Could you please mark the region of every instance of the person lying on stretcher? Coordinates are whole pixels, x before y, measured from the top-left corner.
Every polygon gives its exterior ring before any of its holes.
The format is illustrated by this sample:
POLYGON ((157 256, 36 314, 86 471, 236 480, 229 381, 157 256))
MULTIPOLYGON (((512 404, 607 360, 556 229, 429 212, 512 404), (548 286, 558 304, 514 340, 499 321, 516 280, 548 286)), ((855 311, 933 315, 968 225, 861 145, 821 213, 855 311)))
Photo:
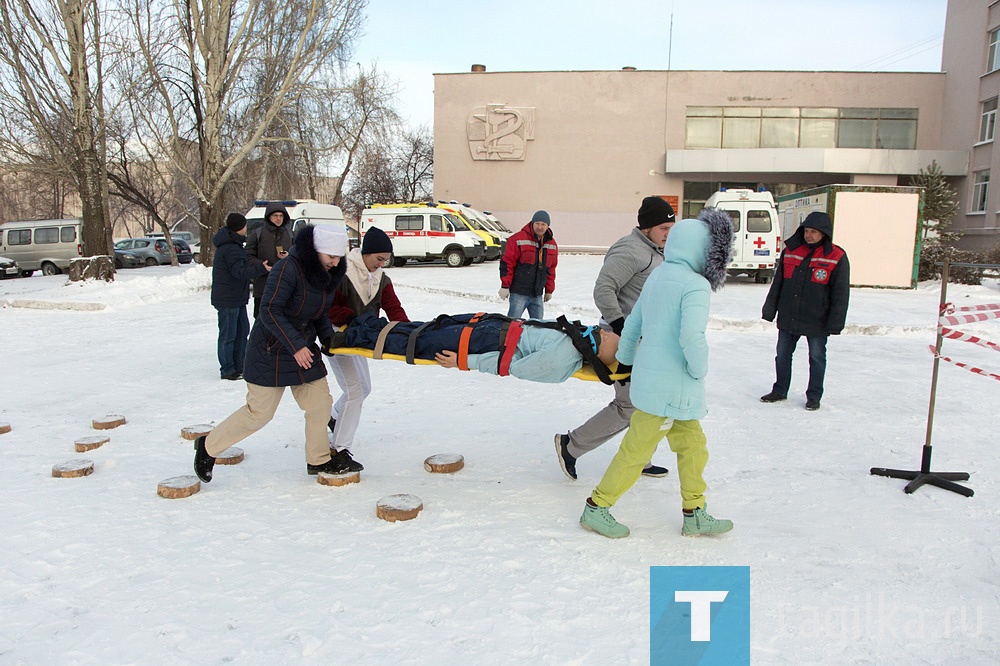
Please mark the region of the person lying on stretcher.
POLYGON ((405 356, 410 364, 416 359, 432 360, 444 367, 457 367, 464 370, 475 369, 487 374, 508 375, 531 381, 553 383, 563 382, 580 370, 585 360, 595 366, 598 360, 605 372, 614 365, 620 336, 594 326, 583 326, 577 322, 512 319, 500 314, 477 314, 441 315, 431 322, 391 322, 367 312, 352 320, 344 330, 336 332, 333 338, 324 341, 323 352, 331 355, 337 348, 356 347, 374 350, 377 358, 384 354, 405 356))

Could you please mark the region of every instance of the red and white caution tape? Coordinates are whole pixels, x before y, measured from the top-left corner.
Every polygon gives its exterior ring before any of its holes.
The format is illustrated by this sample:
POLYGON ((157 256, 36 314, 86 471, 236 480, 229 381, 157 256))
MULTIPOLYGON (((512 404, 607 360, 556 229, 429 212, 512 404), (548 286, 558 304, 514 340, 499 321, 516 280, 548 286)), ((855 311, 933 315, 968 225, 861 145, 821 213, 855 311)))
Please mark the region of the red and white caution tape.
POLYGON ((1000 318, 1000 304, 988 304, 973 306, 968 306, 957 308, 951 303, 947 303, 942 307, 941 314, 939 318, 939 325, 957 325, 965 323, 972 323, 986 321, 990 319, 1000 318), (948 316, 957 312, 975 312, 978 314, 969 314, 953 316, 948 316))
POLYGON ((969 342, 996 351, 1000 351, 1000 345, 990 341, 953 329, 945 327, 941 327, 941 331, 942 337, 953 340, 969 342))
POLYGON ((933 345, 929 345, 929 349, 934 356, 944 361, 948 362, 977 374, 998 380, 1000 380, 1000 375, 992 373, 977 367, 971 366, 965 363, 957 362, 950 358, 940 355, 933 345))

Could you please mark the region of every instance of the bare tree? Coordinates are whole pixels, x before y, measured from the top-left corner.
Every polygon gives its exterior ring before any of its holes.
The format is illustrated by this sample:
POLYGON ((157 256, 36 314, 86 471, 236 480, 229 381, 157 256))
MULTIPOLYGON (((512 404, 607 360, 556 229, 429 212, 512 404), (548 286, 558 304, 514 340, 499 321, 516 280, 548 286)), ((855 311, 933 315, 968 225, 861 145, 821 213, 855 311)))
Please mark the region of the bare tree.
POLYGON ((414 130, 401 130, 382 144, 364 144, 351 175, 351 185, 342 203, 343 211, 353 217, 358 217, 364 208, 374 203, 411 202, 426 200, 431 197, 433 190, 433 148, 432 135, 425 126, 414 130))
POLYGON ((211 263, 211 236, 222 226, 226 211, 226 186, 241 175, 239 170, 271 140, 267 133, 279 117, 299 99, 309 82, 324 68, 332 67, 346 53, 360 26, 366 0, 131 0, 131 18, 146 85, 140 119, 142 140, 150 146, 150 154, 161 154, 197 196, 200 212, 203 263, 211 263), (197 146, 197 160, 189 160, 188 145, 197 146))
MULTIPOLYGON (((369 70, 359 69, 358 74, 347 90, 347 94, 333 101, 328 117, 336 119, 330 129, 339 149, 342 165, 334 201, 336 205, 343 205, 343 187, 360 152, 365 151, 372 153, 376 147, 385 145, 400 120, 394 109, 396 85, 389 82, 374 66, 369 70)), ((375 156, 370 153, 366 159, 371 163, 375 156)))
POLYGON ((82 247, 85 255, 109 254, 111 249, 111 229, 108 223, 108 188, 105 172, 104 99, 103 89, 105 61, 102 49, 102 8, 97 0, 0 0, 0 146, 19 167, 45 174, 50 178, 72 179, 78 189, 83 212, 82 247))

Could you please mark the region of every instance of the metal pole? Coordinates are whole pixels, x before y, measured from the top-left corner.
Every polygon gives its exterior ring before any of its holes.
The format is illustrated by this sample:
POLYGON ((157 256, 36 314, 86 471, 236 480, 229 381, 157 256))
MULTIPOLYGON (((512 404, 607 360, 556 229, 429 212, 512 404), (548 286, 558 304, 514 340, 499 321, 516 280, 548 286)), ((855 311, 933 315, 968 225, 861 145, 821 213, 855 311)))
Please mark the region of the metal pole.
MULTIPOLYGON (((925 473, 929 472, 931 442, 936 396, 936 388, 939 370, 941 349, 943 338, 941 324, 937 321, 936 332, 937 330, 930 394, 925 442, 922 459, 921 471, 925 473)), ((940 318, 947 300, 947 288, 949 272, 949 259, 945 256, 942 268, 942 283, 939 304, 938 317, 940 318)))

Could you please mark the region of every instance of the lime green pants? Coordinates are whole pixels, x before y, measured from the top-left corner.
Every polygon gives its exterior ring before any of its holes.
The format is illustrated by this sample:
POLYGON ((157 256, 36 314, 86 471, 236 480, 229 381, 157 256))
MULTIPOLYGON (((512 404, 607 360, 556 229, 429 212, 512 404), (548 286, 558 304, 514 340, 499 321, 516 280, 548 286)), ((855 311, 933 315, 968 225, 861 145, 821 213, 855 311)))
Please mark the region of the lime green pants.
POLYGON ((592 499, 597 506, 610 507, 636 482, 645 466, 651 459, 662 439, 666 437, 672 451, 676 454, 683 509, 703 508, 705 504, 704 493, 707 486, 702 476, 708 460, 707 440, 698 420, 675 420, 669 417, 656 416, 636 409, 631 418, 629 428, 618 451, 592 495, 592 499))

